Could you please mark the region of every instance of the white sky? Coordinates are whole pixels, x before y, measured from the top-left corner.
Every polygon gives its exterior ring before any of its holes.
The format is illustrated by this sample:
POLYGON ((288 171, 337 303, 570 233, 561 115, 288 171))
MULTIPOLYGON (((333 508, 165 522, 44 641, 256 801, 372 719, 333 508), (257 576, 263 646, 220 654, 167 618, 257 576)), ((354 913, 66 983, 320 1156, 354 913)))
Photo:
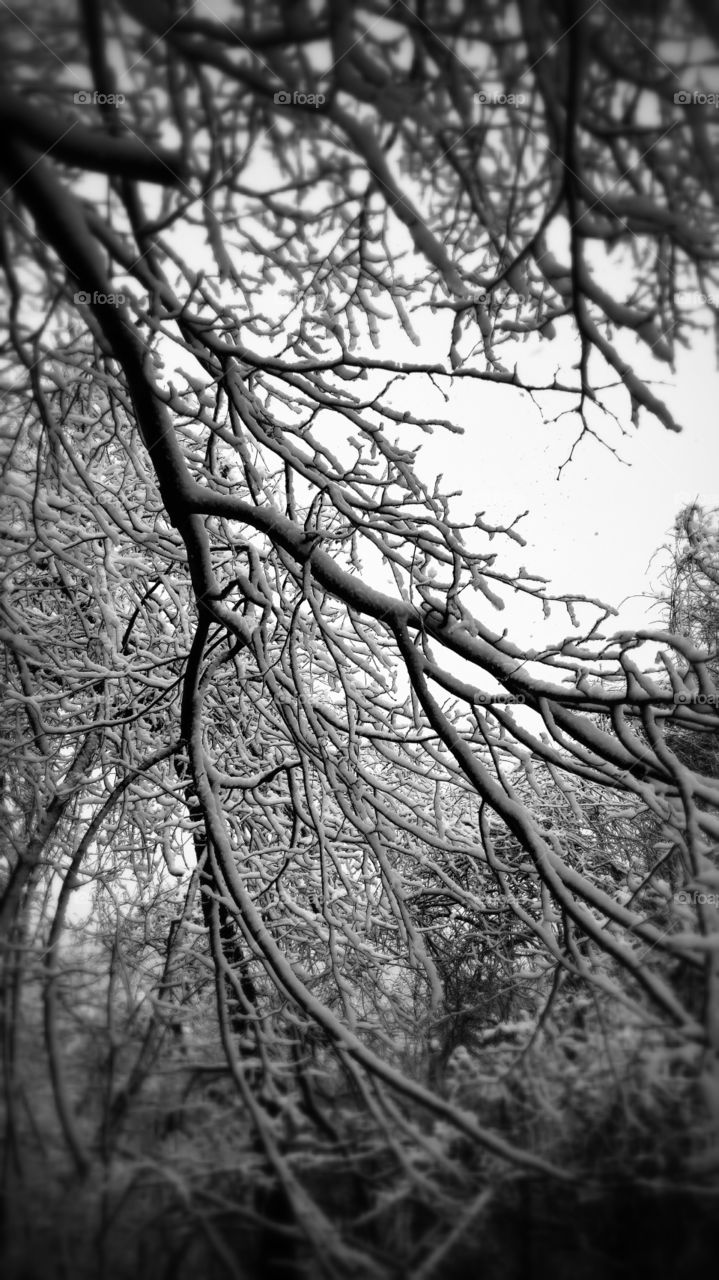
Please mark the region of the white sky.
MULTIPOLYGON (((422 447, 420 473, 443 472, 446 488, 463 490, 467 511, 485 508, 487 522, 508 521, 528 508, 529 513, 517 527, 528 544, 515 557, 530 570, 551 579, 552 590, 596 596, 617 608, 625 598, 640 595, 658 584, 663 558, 658 556, 650 566, 652 555, 668 539, 677 512, 685 502, 698 498, 705 506, 719 504, 719 382, 712 338, 706 335, 681 361, 675 385, 664 389, 666 398, 684 430, 676 435, 642 412, 639 427, 623 437, 607 422, 604 433, 628 466, 587 437, 557 479, 557 472, 578 432, 575 415, 558 424, 542 423, 538 410, 505 387, 488 388, 464 385, 457 398, 466 401, 465 411, 456 419, 468 425, 464 438, 439 432, 422 447)), ((650 599, 627 598, 615 623, 617 629, 658 624, 658 611, 650 612, 650 599)), ((544 629, 567 634, 570 628, 563 610, 544 629)), ((506 626, 510 614, 509 609, 496 620, 506 626)), ((510 543, 505 543, 506 553, 515 558, 510 543)))

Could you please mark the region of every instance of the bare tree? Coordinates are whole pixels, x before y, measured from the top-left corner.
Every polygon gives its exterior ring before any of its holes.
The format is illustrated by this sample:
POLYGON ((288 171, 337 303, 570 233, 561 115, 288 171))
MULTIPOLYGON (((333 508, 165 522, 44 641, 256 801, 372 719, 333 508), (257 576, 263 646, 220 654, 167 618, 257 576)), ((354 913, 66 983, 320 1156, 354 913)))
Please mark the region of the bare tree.
MULTIPOLYGON (((683 508, 676 517, 673 543, 663 549, 668 558, 663 575, 663 589, 656 598, 668 629, 682 636, 707 654, 705 670, 714 683, 717 677, 717 651, 719 644, 717 589, 719 582, 717 512, 704 510, 697 502, 683 508)), ((683 762, 703 773, 715 776, 717 772, 717 742, 709 724, 704 734, 685 734, 681 727, 670 727, 669 740, 683 762)), ((687 663, 682 662, 679 669, 689 688, 685 698, 703 698, 699 683, 687 663)))
MULTIPOLYGON (((558 1073, 555 1106, 568 1106, 578 1069, 555 1054, 552 1028, 565 1025, 599 1073, 660 1059, 675 1090, 700 1083, 682 1176, 711 1174, 719 1140, 719 954, 715 906, 718 783, 673 750, 667 724, 702 737, 717 730, 713 653, 675 630, 611 634, 610 609, 584 595, 552 596, 543 578, 514 563, 521 535, 479 511, 471 525, 458 518, 440 480, 428 487, 415 466, 421 432, 455 432, 450 395, 457 384, 502 386, 508 409, 528 395, 546 417, 574 414, 579 438, 648 414, 678 429, 651 382, 712 306, 717 286, 715 100, 701 78, 717 62, 713 10, 663 5, 309 4, 48 3, 3 10, 2 262, 7 308, 2 355, 4 736, 3 803, 8 864, 3 883, 6 1174, 19 1203, 27 1170, 17 1127, 35 1082, 21 1072, 39 999, 56 1116, 51 1147, 83 1177, 128 1159, 130 1129, 162 1061, 187 1082, 168 1112, 187 1115, 193 1079, 218 1069, 201 1050, 216 1037, 235 1091, 228 1124, 252 1133, 247 1164, 270 1189, 253 1199, 244 1182, 235 1199, 277 1268, 315 1258, 313 1275, 440 1275, 477 1228, 491 1185, 512 1169, 567 1181, 588 1174, 596 1154, 528 1122, 534 1068, 558 1073), (573 634, 535 652, 490 621, 512 597, 567 614, 573 634), (80 1071, 101 1018, 107 1050, 96 1107, 84 1104, 80 1071), (78 933, 90 902, 98 944, 83 951, 78 933), (202 1015, 211 964, 218 1012, 216 1029, 202 1015), (75 1016, 84 1047, 66 1037, 75 1016)), ((216 1190, 158 1138, 154 1185, 192 1210, 215 1265, 239 1275, 216 1190)), ((117 1193, 98 1213, 98 1249, 106 1262, 117 1193)), ((658 1143, 650 1173, 666 1171, 658 1143)))

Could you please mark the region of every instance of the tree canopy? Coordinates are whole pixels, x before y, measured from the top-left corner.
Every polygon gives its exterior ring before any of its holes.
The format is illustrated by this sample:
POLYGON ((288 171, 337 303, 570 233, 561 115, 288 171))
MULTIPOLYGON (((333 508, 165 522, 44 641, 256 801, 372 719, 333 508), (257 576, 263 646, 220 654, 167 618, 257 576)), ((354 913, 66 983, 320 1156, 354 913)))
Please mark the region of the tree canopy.
POLYGON ((16 1260, 28 1246, 27 1189, 38 1193, 52 1233, 68 1175, 86 1213, 98 1169, 95 1245, 110 1276, 153 1269, 112 1234, 134 1230, 148 1251, 187 1247, 182 1276, 202 1267, 182 1231, 197 1227, 217 1274, 259 1275, 292 1247, 315 1276, 448 1276, 503 1179, 540 1177, 568 1185, 636 1167, 646 1179, 711 1180, 719 1166, 719 785, 716 778, 716 524, 697 510, 684 513, 666 615, 658 628, 616 633, 610 608, 582 593, 554 595, 537 569, 516 562, 524 540, 515 523, 494 522, 481 474, 467 478, 478 512, 468 522, 442 484, 421 478, 421 441, 430 432, 456 444, 452 389, 472 385, 480 415, 492 383, 510 415, 528 397, 546 426, 571 414, 578 447, 649 419, 679 430, 656 385, 717 308, 717 8, 697 3, 350 4, 347 0, 285 0, 281 3, 45 2, 2 9, 2 493, 2 953, 5 1176, 16 1260), (519 600, 560 629, 542 649, 526 647, 511 624, 519 600), (228 1215, 259 1250, 241 1265, 228 1215), (44 1159, 58 1184, 39 1192, 44 1159))

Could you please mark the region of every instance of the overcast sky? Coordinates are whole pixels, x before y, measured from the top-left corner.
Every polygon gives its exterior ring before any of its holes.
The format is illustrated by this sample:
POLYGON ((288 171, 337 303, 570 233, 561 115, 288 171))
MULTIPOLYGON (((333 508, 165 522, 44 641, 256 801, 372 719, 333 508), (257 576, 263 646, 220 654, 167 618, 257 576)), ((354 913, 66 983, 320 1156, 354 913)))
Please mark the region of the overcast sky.
MULTIPOLYGON (((719 504, 719 384, 712 338, 704 337, 682 358, 674 387, 665 388, 666 397, 684 431, 677 435, 642 413, 639 428, 629 427, 625 438, 607 422, 604 434, 627 465, 587 437, 557 479, 557 473, 577 434, 576 415, 558 424, 544 423, 532 403, 503 387, 481 388, 464 384, 453 397, 458 419, 467 428, 464 438, 438 433, 422 447, 420 470, 423 475, 442 470, 447 488, 463 490, 467 511, 485 508, 487 520, 507 521, 528 508, 530 513, 518 526, 528 545, 517 557, 529 570, 551 578, 553 589, 596 596, 617 607, 626 598, 647 592, 660 575, 661 558, 649 563, 654 552, 665 542, 681 505, 696 498, 707 506, 719 504)), ((616 626, 648 625, 650 601, 634 598, 626 601, 616 626)))

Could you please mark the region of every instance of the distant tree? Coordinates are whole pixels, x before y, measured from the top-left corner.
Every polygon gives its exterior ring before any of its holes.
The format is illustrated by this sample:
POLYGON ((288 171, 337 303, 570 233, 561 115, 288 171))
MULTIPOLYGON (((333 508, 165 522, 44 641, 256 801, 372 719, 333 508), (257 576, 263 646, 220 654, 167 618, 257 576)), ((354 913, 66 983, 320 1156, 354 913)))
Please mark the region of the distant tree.
POLYGON ((705 706, 704 733, 686 733, 682 727, 672 727, 668 740, 683 762, 699 772, 714 777, 719 776, 719 747, 715 709, 717 705, 717 684, 719 677, 719 511, 705 510, 695 503, 683 508, 676 518, 673 544, 666 550, 670 560, 664 572, 664 588, 659 597, 659 603, 665 614, 667 628, 691 643, 695 647, 694 665, 685 657, 679 659, 679 669, 688 687, 685 697, 705 706))

